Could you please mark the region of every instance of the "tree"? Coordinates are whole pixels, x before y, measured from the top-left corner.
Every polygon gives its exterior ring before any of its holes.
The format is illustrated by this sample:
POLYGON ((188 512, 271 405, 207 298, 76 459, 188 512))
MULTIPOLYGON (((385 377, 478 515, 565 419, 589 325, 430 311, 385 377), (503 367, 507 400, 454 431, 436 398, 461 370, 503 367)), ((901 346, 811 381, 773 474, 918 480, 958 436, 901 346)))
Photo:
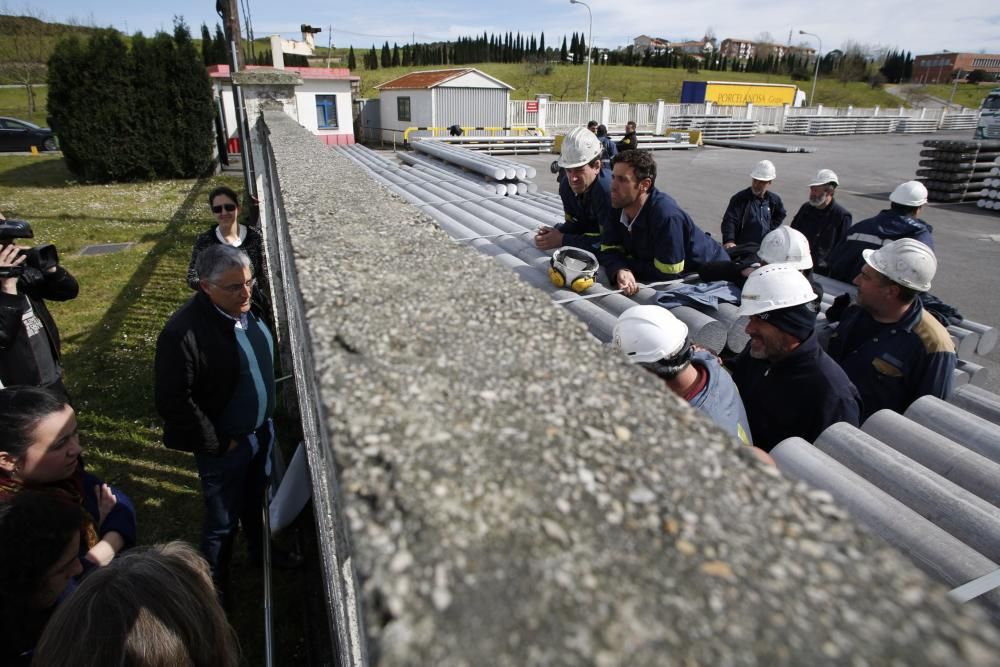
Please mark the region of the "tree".
POLYGON ((560 61, 564 63, 568 60, 568 54, 567 43, 565 35, 564 36, 560 52, 560 61))
POLYGON ((58 133, 66 164, 81 180, 91 182, 128 181, 156 178, 190 178, 205 174, 212 157, 214 106, 211 85, 203 63, 185 24, 177 19, 172 36, 161 32, 150 40, 137 33, 130 51, 119 33, 111 30, 97 31, 86 44, 74 36, 59 43, 49 61, 49 109, 53 129, 58 133))
MULTIPOLYGON (((365 64, 367 70, 377 70, 379 65, 378 58, 374 44, 373 44, 370 51, 365 64)), ((420 64, 419 62, 416 64, 420 64)))
POLYGON ((392 51, 391 62, 391 67, 396 67, 400 66, 401 62, 400 57, 400 52, 398 44, 394 43, 392 51))
POLYGON ((201 46, 202 50, 203 62, 206 66, 214 64, 212 60, 214 53, 214 45, 211 34, 207 25, 204 22, 201 27, 201 46))
POLYGON ((387 68, 391 66, 391 56, 387 40, 383 46, 381 50, 381 57, 380 64, 382 68, 387 68))
POLYGON ((32 117, 37 111, 37 102, 34 87, 45 80, 47 72, 46 61, 48 57, 48 25, 37 16, 6 17, 11 20, 5 23, 4 37, 0 42, 0 76, 5 78, 23 87, 27 98, 28 114, 32 117))
POLYGON ((214 55, 213 64, 230 64, 230 45, 226 38, 221 26, 217 23, 213 42, 214 48, 214 55))
POLYGON ((989 77, 988 72, 982 69, 975 69, 969 73, 966 79, 968 83, 977 85, 981 82, 987 81, 989 77))

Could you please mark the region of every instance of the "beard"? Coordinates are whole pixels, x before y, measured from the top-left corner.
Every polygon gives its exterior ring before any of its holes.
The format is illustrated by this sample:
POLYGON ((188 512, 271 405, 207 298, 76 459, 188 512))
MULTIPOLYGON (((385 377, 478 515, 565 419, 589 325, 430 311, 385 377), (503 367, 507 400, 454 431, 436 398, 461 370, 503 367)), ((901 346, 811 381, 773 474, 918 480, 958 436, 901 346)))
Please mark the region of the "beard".
POLYGON ((809 204, 816 208, 821 208, 825 207, 827 203, 827 199, 825 195, 815 199, 809 199, 809 204))

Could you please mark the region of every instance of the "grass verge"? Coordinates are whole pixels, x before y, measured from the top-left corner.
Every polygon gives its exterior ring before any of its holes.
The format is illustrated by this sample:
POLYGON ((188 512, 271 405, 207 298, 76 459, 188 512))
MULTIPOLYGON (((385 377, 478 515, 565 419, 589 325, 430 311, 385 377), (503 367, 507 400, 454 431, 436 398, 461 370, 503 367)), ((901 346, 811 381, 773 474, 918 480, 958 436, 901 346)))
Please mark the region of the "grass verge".
MULTIPOLYGON (((35 243, 55 243, 62 263, 80 282, 80 296, 71 302, 49 304, 62 336, 64 372, 77 409, 89 470, 127 492, 137 507, 140 543, 148 544, 181 538, 197 545, 200 539, 201 495, 192 455, 163 448, 161 425, 152 402, 152 372, 156 338, 166 320, 191 294, 184 281, 194 237, 213 223, 205 202, 210 189, 222 183, 239 190, 241 183, 233 178, 216 177, 193 181, 161 181, 137 184, 77 185, 58 156, 0 156, 0 213, 28 220, 35 229, 35 243), (107 255, 79 256, 82 247, 100 243, 132 243, 125 251, 107 255)), ((246 664, 263 664, 262 575, 243 561, 242 547, 237 547, 234 586, 237 607, 230 618, 241 638, 246 664)), ((302 645, 294 574, 275 571, 277 652, 280 664, 295 662, 302 645)))

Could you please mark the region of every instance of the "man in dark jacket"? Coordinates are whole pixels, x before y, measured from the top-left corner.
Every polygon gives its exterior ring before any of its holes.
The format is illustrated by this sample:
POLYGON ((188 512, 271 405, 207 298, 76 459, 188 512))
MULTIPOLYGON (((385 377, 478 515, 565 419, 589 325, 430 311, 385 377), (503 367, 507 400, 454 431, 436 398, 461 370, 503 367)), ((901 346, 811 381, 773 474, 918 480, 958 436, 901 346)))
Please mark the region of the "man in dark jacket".
POLYGON ((809 200, 802 205, 791 222, 791 227, 801 232, 808 240, 814 268, 821 271, 827 264, 827 258, 833 248, 845 239, 852 222, 852 214, 834 200, 835 191, 839 184, 836 173, 828 169, 821 169, 809 185, 809 200))
POLYGON ((625 133, 622 140, 618 141, 616 145, 618 152, 636 149, 638 146, 638 142, 636 130, 636 122, 631 120, 626 123, 625 133))
POLYGON ((553 227, 544 226, 540 228, 534 239, 535 246, 542 250, 552 250, 564 246, 571 246, 593 252, 599 247, 602 221, 611 215, 610 182, 610 173, 601 163, 602 144, 595 134, 580 126, 570 131, 563 140, 558 165, 565 170, 565 177, 560 181, 559 194, 563 204, 565 221, 553 227))
POLYGON ((246 533, 251 561, 261 562, 262 532, 261 504, 267 480, 267 464, 274 439, 272 417, 275 401, 273 337, 250 299, 255 282, 247 255, 235 247, 216 244, 200 252, 196 262, 200 290, 169 319, 157 341, 154 384, 156 408, 164 420, 164 443, 169 448, 193 452, 201 481, 205 508, 202 548, 224 602, 228 586, 228 577, 233 541, 240 522, 246 533))
POLYGON ((698 227, 670 196, 654 188, 657 164, 648 152, 629 150, 619 154, 613 162, 611 205, 616 211, 603 226, 600 250, 602 263, 610 280, 614 281, 627 297, 638 292, 638 281, 651 282, 677 278, 680 274, 695 272, 703 262, 728 260, 728 255, 719 243, 698 227))
POLYGON ((806 278, 791 266, 778 264, 765 266, 751 274, 744 288, 739 315, 751 317, 746 330, 752 339, 745 349, 729 364, 747 412, 754 445, 768 452, 783 439, 797 436, 813 442, 830 424, 843 421, 858 427, 861 407, 859 393, 842 369, 820 348, 814 329, 816 314, 808 305, 814 295, 806 278))
POLYGON ((22 274, 0 278, 0 386, 25 385, 48 387, 69 403, 68 393, 63 383, 60 362, 60 341, 58 329, 45 304, 45 300, 64 301, 73 299, 78 295, 79 286, 75 278, 61 265, 47 267, 44 271, 24 265, 26 258, 19 246, 10 243, 0 246, 0 273, 7 274, 21 270, 22 274))
POLYGON ((912 402, 926 394, 945 399, 950 392, 957 360, 953 343, 947 331, 922 305, 918 295, 929 291, 936 268, 936 259, 930 247, 912 239, 900 239, 878 249, 864 251, 864 265, 853 282, 858 288, 856 304, 847 308, 828 344, 829 355, 841 365, 858 389, 864 402, 863 419, 884 408, 903 413, 912 402))
POLYGON ((728 248, 748 243, 760 243, 766 234, 781 225, 787 215, 781 199, 778 195, 769 190, 776 176, 774 164, 768 160, 762 160, 755 165, 750 174, 752 182, 750 187, 735 194, 731 198, 723 218, 721 228, 724 246, 728 248))
POLYGON ((918 217, 927 200, 927 188, 918 181, 909 181, 898 186, 890 195, 890 209, 884 210, 874 217, 863 220, 849 228, 845 240, 836 246, 828 256, 827 266, 820 272, 842 282, 851 282, 865 264, 862 254, 863 250, 874 250, 901 238, 910 238, 925 244, 933 250, 933 228, 918 217))

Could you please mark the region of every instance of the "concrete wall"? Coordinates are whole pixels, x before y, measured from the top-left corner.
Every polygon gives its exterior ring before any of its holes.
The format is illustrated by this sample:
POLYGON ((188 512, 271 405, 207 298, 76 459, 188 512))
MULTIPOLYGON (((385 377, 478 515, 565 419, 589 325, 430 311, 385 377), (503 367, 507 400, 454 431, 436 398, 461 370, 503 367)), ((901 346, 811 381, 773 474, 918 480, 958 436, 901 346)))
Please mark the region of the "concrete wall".
POLYGON ((824 494, 793 485, 667 392, 660 382, 597 344, 582 324, 496 262, 447 238, 419 210, 393 195, 281 113, 264 111, 258 134, 270 271, 284 292, 277 304, 283 348, 292 358, 309 459, 333 634, 343 665, 643 665, 996 664, 1000 636, 979 609, 952 604, 942 589, 882 542, 856 527, 824 494))

